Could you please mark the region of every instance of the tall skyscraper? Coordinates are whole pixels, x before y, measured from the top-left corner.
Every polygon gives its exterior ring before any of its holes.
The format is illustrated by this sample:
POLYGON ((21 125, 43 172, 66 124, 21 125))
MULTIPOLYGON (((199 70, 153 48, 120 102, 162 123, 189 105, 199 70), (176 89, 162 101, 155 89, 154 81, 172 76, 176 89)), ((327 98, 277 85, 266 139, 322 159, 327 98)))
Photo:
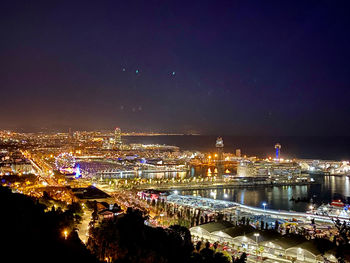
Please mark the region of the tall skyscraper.
POLYGON ((116 129, 115 127, 115 133, 114 131, 115 135, 115 144, 118 146, 120 146, 122 143, 121 129, 117 127, 116 129))
POLYGON ((71 128, 69 128, 68 135, 68 137, 69 139, 73 139, 73 132, 71 128))
POLYGON ((241 157, 241 149, 236 149, 235 153, 236 157, 241 157))

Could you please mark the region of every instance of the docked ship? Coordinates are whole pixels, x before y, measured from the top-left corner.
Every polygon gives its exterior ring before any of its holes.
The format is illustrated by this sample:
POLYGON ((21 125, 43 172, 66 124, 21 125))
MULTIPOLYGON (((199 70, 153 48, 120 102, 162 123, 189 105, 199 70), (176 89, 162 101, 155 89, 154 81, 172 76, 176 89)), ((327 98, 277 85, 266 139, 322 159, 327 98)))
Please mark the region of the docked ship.
POLYGON ((350 212, 349 210, 350 206, 346 204, 345 204, 340 200, 334 200, 329 204, 323 204, 318 207, 319 208, 314 209, 314 207, 310 205, 310 209, 307 213, 325 216, 332 218, 343 220, 349 220, 350 218, 350 212))

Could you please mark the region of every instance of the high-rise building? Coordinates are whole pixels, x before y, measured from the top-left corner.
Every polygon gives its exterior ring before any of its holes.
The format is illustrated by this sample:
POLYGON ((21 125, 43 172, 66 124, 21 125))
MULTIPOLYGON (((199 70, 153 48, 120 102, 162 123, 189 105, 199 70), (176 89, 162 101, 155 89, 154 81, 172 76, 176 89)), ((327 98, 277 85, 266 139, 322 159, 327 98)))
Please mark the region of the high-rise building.
POLYGON ((73 132, 71 128, 69 128, 68 135, 68 137, 69 139, 73 139, 73 132))
POLYGON ((115 144, 119 146, 122 144, 122 138, 121 133, 122 135, 121 130, 121 129, 117 127, 116 129, 115 127, 115 144))
POLYGON ((235 153, 236 157, 241 157, 241 149, 236 149, 235 153))

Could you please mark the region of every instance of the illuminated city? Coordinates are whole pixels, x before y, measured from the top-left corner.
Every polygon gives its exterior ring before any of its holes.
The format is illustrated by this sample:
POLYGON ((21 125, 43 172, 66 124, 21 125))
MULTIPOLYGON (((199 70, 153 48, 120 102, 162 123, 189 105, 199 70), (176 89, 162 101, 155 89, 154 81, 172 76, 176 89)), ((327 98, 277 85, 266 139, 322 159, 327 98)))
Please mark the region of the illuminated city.
POLYGON ((2 100, 0 115, 0 200, 3 211, 1 218, 3 262, 51 262, 212 263, 250 263, 255 262, 278 263, 350 263, 350 170, 349 109, 348 105, 350 74, 348 63, 350 35, 344 30, 350 26, 349 4, 344 1, 304 1, 262 3, 258 1, 184 1, 170 2, 153 1, 61 2, 57 3, 14 1, 4 4, 2 17, 4 44, 0 45, 2 55, 0 81, 2 100))

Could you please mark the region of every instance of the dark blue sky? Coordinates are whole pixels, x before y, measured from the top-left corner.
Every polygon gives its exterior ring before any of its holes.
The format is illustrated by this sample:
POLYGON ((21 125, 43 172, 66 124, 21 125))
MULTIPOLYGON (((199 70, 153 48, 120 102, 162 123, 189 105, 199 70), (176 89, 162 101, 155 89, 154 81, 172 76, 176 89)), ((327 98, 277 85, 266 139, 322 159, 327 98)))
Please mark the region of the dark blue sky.
POLYGON ((32 130, 40 128, 59 129, 111 129, 117 125, 124 130, 195 132, 211 134, 272 135, 349 135, 350 55, 350 1, 248 1, 131 1, 2 1, 0 12, 0 83, 1 95, 0 128, 32 130))

